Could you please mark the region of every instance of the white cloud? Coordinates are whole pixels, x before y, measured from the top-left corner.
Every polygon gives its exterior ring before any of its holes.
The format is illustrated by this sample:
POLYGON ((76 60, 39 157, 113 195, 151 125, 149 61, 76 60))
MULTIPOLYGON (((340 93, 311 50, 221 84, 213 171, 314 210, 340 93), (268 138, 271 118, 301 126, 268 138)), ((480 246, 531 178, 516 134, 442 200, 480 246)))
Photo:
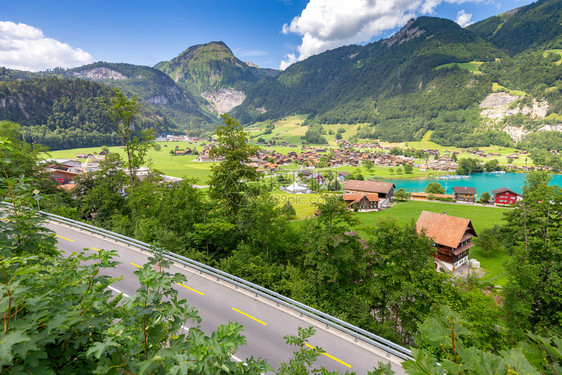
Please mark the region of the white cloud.
POLYGON ((464 10, 460 10, 457 14, 455 21, 458 24, 463 28, 473 23, 472 21, 471 23, 472 14, 468 13, 467 14, 464 10))
POLYGON ((78 48, 74 48, 67 44, 58 41, 54 39, 45 37, 43 33, 40 29, 25 24, 6 21, 0 21, 0 66, 14 69, 30 71, 38 71, 58 67, 68 68, 90 63, 94 60, 90 54, 78 48))
POLYGON ((448 3, 461 4, 467 2, 479 2, 484 0, 309 0, 308 4, 299 16, 293 18, 291 22, 283 25, 282 30, 284 34, 294 33, 302 36, 302 41, 298 49, 298 57, 294 54, 287 55, 285 60, 281 62, 280 68, 283 69, 296 62, 318 53, 345 45, 370 41, 371 39, 406 23, 408 19, 418 15, 433 14, 437 6, 444 2, 448 3))

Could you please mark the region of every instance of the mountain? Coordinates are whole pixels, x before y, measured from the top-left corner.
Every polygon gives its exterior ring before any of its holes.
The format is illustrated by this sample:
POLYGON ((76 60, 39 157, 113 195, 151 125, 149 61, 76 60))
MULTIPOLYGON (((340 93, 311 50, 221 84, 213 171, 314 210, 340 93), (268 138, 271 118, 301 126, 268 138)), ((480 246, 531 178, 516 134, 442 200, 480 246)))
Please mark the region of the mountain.
POLYGON ((119 144, 119 140, 114 132, 114 126, 106 115, 104 104, 108 104, 113 92, 113 87, 121 87, 127 94, 138 96, 141 111, 138 121, 140 127, 152 127, 159 133, 176 132, 188 129, 193 132, 212 131, 217 122, 216 118, 200 108, 189 92, 182 89, 166 74, 154 68, 129 64, 99 62, 72 69, 57 69, 35 73, 0 68, 0 120, 7 120, 17 122, 22 126, 22 133, 30 141, 44 144, 55 149, 119 144))
POLYGON ((204 128, 212 130, 217 120, 201 108, 191 94, 178 86, 168 75, 151 67, 120 63, 97 62, 88 65, 72 69, 54 72, 70 78, 89 79, 113 87, 120 87, 126 92, 136 95, 145 103, 153 106, 164 113, 177 129, 189 129, 204 128))
POLYGON ((505 53, 471 31, 465 30, 450 20, 430 17, 420 17, 407 23, 400 31, 390 38, 362 46, 352 45, 325 52, 293 65, 276 77, 261 82, 249 90, 247 100, 233 113, 245 122, 282 117, 293 113, 309 115, 309 123, 368 123, 361 131, 361 136, 378 137, 394 141, 401 141, 419 139, 429 130, 435 130, 435 139, 452 144, 459 144, 467 140, 458 133, 471 133, 479 124, 478 101, 484 99, 492 83, 485 77, 454 65, 460 63, 479 65, 484 62, 506 57, 505 53), (459 124, 460 132, 452 130, 451 122, 459 124))
POLYGON ((504 50, 513 56, 527 49, 545 44, 559 39, 562 34, 562 1, 558 0, 541 0, 536 2, 478 22, 467 27, 468 30, 472 31, 485 38, 498 47, 504 50))
POLYGON ((159 63, 154 67, 99 62, 74 69, 32 73, 0 68, 0 118, 20 122, 38 139, 58 148, 70 145, 109 144, 111 131, 98 103, 108 101, 112 87, 118 87, 141 98, 143 124, 156 126, 162 131, 194 130, 199 132, 212 131, 218 122, 217 115, 228 112, 245 124, 268 120, 277 120, 289 115, 304 115, 303 126, 313 125, 320 136, 323 124, 359 124, 357 138, 376 138, 397 142, 419 140, 431 130, 431 139, 439 144, 466 147, 495 145, 509 146, 533 132, 546 140, 551 131, 562 131, 562 13, 560 0, 541 0, 534 3, 479 22, 464 29, 451 20, 429 17, 412 19, 392 37, 362 46, 351 45, 324 52, 292 65, 283 72, 240 61, 223 42, 213 42, 190 47, 172 60, 159 63))
POLYGON ((246 96, 245 91, 263 78, 275 76, 278 72, 272 69, 262 69, 251 63, 245 63, 235 57, 231 50, 222 42, 213 42, 205 44, 192 46, 170 61, 161 62, 154 67, 170 76, 174 81, 194 95, 199 98, 199 103, 206 106, 211 112, 224 113, 229 111, 243 102, 246 96))

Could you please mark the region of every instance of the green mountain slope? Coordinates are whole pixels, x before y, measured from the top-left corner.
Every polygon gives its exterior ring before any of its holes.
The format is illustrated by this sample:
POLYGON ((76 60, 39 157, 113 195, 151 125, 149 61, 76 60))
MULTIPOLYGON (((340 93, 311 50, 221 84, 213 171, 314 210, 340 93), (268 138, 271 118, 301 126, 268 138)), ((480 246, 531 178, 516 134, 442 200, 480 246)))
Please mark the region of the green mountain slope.
POLYGON ((133 94, 142 99, 145 105, 150 105, 163 112, 178 129, 194 129, 199 128, 212 129, 217 120, 201 108, 191 94, 178 86, 168 75, 154 68, 129 64, 117 63, 96 62, 88 65, 56 73, 68 77, 88 79, 113 87, 120 87, 126 92, 133 94))
POLYGON ((234 56, 231 50, 222 42, 212 42, 205 44, 192 46, 170 61, 158 63, 155 67, 169 75, 174 81, 197 97, 201 105, 209 105, 209 101, 217 108, 215 101, 210 97, 214 94, 218 93, 223 89, 231 89, 243 93, 236 98, 232 104, 243 99, 245 91, 264 77, 270 77, 276 75, 277 71, 270 69, 261 69, 243 62, 234 56))
MULTIPOLYGON (((30 75, 28 79, 9 80, 5 78, 9 75, 14 76, 13 71, 5 70, 6 75, 0 77, 0 120, 6 120, 19 123, 22 127, 22 133, 26 141, 30 143, 40 143, 55 149, 119 144, 119 140, 114 130, 114 126, 111 121, 104 106, 110 104, 110 99, 113 95, 113 89, 107 86, 85 80, 54 77, 42 77, 38 74, 30 75)), ((153 107, 142 107, 137 124, 138 128, 153 127, 158 132, 167 132, 172 125, 161 112, 156 111, 153 107)))
POLYGON ((483 137, 472 134, 480 124, 478 104, 491 90, 492 83, 487 76, 475 74, 458 66, 442 67, 446 64, 493 61, 497 58, 508 57, 502 51, 471 31, 465 30, 450 20, 428 17, 421 17, 407 23, 402 30, 391 38, 362 46, 347 46, 323 53, 293 65, 276 77, 259 83, 249 92, 246 101, 233 113, 246 122, 271 118, 277 118, 291 114, 309 114, 309 122, 330 123, 370 123, 375 126, 367 126, 361 131, 361 136, 380 137, 394 141, 419 139, 428 130, 436 130, 433 134, 442 143, 463 144, 472 136, 471 143, 483 137))
POLYGON ((497 16, 491 17, 469 26, 466 28, 485 38, 498 47, 506 51, 513 56, 531 47, 535 47, 552 41, 558 38, 562 33, 562 1, 558 0, 541 0, 534 3, 513 10, 497 16))

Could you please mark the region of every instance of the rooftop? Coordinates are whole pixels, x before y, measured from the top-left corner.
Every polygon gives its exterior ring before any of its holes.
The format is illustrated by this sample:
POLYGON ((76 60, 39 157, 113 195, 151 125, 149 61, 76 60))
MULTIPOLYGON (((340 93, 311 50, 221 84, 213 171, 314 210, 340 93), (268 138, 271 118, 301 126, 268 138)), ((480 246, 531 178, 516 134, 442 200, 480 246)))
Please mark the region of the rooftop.
POLYGON ((422 211, 417 221, 416 226, 419 234, 424 229, 427 236, 433 239, 436 243, 453 248, 457 248, 462 241, 467 230, 469 230, 473 236, 477 236, 470 219, 461 218, 447 215, 444 213, 437 213, 426 211, 422 211))

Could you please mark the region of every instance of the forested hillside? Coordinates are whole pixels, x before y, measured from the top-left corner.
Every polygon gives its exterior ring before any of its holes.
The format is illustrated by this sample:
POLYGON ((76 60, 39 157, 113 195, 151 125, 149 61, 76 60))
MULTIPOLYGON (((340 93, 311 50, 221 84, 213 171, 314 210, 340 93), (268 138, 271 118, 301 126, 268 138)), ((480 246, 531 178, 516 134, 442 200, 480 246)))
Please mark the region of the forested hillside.
POLYGON ((392 37, 362 46, 351 45, 324 52, 292 65, 283 72, 260 68, 239 60, 223 42, 214 42, 190 47, 172 60, 159 63, 153 68, 133 65, 100 62, 68 70, 58 69, 38 74, 0 68, 0 119, 21 123, 28 139, 57 148, 114 144, 115 140, 106 126, 107 120, 97 115, 99 106, 94 98, 105 97, 112 87, 121 87, 127 94, 139 96, 145 124, 155 125, 157 130, 179 132, 190 130, 192 134, 208 133, 217 125, 217 114, 230 113, 245 124, 297 115, 304 116, 303 126, 313 125, 320 134, 322 124, 362 124, 356 136, 396 142, 419 140, 431 129, 431 140, 442 145, 465 147, 496 145, 529 147, 531 138, 533 144, 549 144, 562 129, 562 3, 558 0, 543 0, 476 23, 464 29, 451 20, 428 17, 413 19, 392 37), (77 83, 76 78, 98 83, 77 83))
POLYGON ((515 9, 497 16, 491 17, 471 25, 466 28, 487 39, 495 45, 512 55, 515 55, 531 47, 538 47, 559 37, 562 32, 561 14, 562 4, 559 0, 541 0, 520 8, 515 9))
POLYGON ((168 75, 151 67, 120 63, 97 62, 92 64, 68 70, 62 71, 65 77, 90 79, 100 83, 114 87, 119 87, 125 91, 135 95, 147 104, 156 108, 163 113, 178 130, 197 129, 213 130, 217 121, 215 116, 211 115, 197 103, 196 99, 187 91, 179 87, 168 75))
POLYGON ((450 20, 427 17, 422 17, 410 21, 401 31, 391 38, 362 46, 347 46, 312 57, 290 67, 276 78, 261 83, 249 92, 248 97, 239 110, 233 112, 247 123, 258 119, 273 118, 293 113, 309 114, 311 122, 330 123, 348 123, 367 122, 376 126, 364 130, 362 137, 379 137, 393 141, 400 141, 418 139, 429 129, 435 130, 440 141, 451 144, 478 143, 481 136, 472 136, 467 142, 466 137, 480 124, 478 104, 491 90, 492 84, 489 78, 455 66, 435 69, 451 63, 478 61, 483 62, 505 57, 505 53, 472 32, 463 29, 450 20))
MULTIPOLYGON (((32 143, 38 143, 48 146, 52 149, 62 149, 88 146, 111 145, 118 145, 119 141, 105 107, 109 102, 114 93, 113 89, 107 86, 85 80, 50 77, 48 78, 35 78, 16 80, 0 81, 0 119, 5 119, 19 123, 22 127, 22 135, 25 141, 32 143)), ((143 107, 138 124, 140 128, 151 127, 157 131, 166 131, 172 126, 163 114, 149 107, 143 107)))

